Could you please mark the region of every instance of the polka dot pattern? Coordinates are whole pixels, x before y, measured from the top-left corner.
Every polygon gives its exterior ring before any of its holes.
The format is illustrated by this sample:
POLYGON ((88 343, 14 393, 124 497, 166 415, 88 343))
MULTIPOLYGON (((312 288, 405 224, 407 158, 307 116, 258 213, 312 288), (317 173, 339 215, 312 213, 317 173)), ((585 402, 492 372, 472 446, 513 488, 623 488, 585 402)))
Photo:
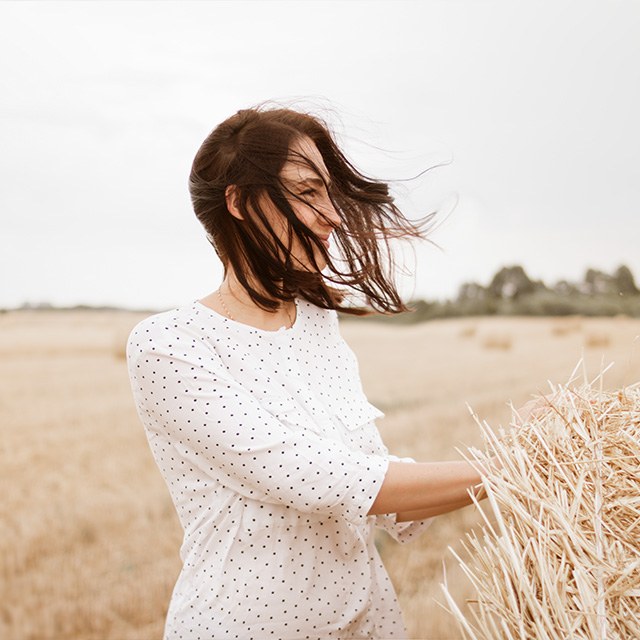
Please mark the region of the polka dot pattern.
POLYGON ((164 638, 191 640, 219 638, 402 638, 405 632, 394 592, 374 545, 374 527, 382 526, 403 543, 422 531, 430 522, 396 524, 394 516, 366 516, 381 486, 390 458, 373 420, 383 415, 367 401, 362 390, 356 358, 340 336, 336 314, 298 300, 296 320, 292 328, 266 332, 225 318, 198 303, 145 319, 133 330, 128 343, 128 365, 135 401, 154 456, 169 489, 185 533, 181 553, 183 568, 172 596, 164 638))

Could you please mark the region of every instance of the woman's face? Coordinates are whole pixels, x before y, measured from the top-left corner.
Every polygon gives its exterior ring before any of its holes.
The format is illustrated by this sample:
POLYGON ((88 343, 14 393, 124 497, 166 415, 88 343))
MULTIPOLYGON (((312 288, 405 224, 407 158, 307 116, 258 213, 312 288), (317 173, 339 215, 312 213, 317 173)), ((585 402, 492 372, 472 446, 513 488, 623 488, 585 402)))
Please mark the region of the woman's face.
MULTIPOLYGON (((332 203, 327 190, 330 181, 330 177, 322 157, 315 144, 307 137, 296 140, 291 146, 289 158, 280 172, 280 177, 286 189, 288 200, 297 218, 329 248, 329 237, 334 228, 340 225, 341 220, 332 203), (314 165, 320 174, 313 169, 314 165)), ((314 246, 314 255, 317 267, 311 264, 306 252, 294 234, 291 254, 302 268, 322 270, 326 265, 326 260, 318 248, 314 246)), ((278 211, 276 215, 279 220, 271 219, 272 227, 286 246, 287 242, 287 221, 278 211)))

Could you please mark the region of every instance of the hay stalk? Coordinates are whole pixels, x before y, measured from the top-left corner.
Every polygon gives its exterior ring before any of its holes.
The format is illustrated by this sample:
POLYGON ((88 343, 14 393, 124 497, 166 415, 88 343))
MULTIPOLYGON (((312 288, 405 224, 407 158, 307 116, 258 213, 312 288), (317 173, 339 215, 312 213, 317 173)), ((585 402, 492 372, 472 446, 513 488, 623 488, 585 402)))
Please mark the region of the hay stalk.
MULTIPOLYGON (((640 385, 613 392, 602 391, 602 376, 576 389, 553 385, 551 394, 540 401, 543 406, 522 422, 515 412, 511 426, 496 433, 474 416, 481 429, 488 449, 499 458, 503 468, 482 479, 488 499, 485 507, 477 504, 484 522, 480 533, 469 534, 464 545, 471 560, 456 558, 478 594, 467 618, 442 584, 449 611, 454 615, 465 638, 472 640, 555 640, 570 638, 589 640, 621 640, 640 636, 640 385)), ((472 449, 471 458, 486 463, 490 455, 472 449)))

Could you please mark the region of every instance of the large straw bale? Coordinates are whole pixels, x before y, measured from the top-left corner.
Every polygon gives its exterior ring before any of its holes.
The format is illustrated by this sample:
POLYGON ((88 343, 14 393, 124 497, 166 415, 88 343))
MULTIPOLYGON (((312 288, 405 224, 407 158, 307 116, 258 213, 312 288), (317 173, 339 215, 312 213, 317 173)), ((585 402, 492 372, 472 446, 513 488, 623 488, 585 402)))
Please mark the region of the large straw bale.
MULTIPOLYGON (((457 559, 477 592, 477 600, 469 602, 470 615, 466 618, 444 584, 443 589, 448 609, 455 617, 465 638, 476 640, 562 640, 573 639, 606 640, 640 639, 640 385, 609 392, 602 391, 600 376, 599 388, 587 383, 580 387, 552 386, 551 394, 540 398, 539 409, 523 420, 514 412, 511 427, 494 434, 486 424, 480 424, 487 443, 500 460, 503 468, 491 472, 483 481, 488 500, 477 505, 484 523, 480 531, 469 534, 465 544, 470 560, 457 559)), ((474 458, 486 460, 488 454, 472 451, 474 458)))

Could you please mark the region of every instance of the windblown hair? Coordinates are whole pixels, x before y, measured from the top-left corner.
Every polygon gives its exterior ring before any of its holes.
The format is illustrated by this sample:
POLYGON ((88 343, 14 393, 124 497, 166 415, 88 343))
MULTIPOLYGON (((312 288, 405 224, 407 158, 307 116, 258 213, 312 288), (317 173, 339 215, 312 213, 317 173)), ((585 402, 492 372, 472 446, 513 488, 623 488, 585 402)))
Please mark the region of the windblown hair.
MULTIPOLYGON (((354 167, 339 149, 328 127, 316 117, 289 109, 260 107, 240 111, 216 127, 205 140, 195 157, 189 179, 190 194, 196 215, 202 224, 226 271, 231 268, 254 302, 266 310, 275 310, 281 303, 299 296, 318 306, 361 316, 373 310, 384 313, 396 313, 407 310, 399 295, 395 282, 396 268, 390 245, 392 239, 425 238, 428 218, 417 224, 407 220, 395 205, 387 183, 367 178, 354 167), (291 198, 304 199, 290 192, 279 176, 285 163, 292 158, 291 145, 305 137, 314 142, 329 172, 330 184, 325 183, 331 201, 342 222, 332 233, 341 255, 338 260, 332 259, 320 239, 298 219, 291 206, 291 198), (264 211, 265 195, 288 221, 288 246, 281 241, 269 223, 264 211), (327 266, 324 270, 303 268, 292 259, 290 250, 295 236, 304 249, 311 264, 316 264, 314 248, 324 256, 327 266), (242 215, 241 220, 228 211, 226 194, 229 186, 234 188, 236 206, 242 215), (366 306, 345 305, 345 294, 352 294, 366 306)), ((293 161, 304 163, 323 179, 322 172, 307 158, 298 155, 293 161)), ((327 219, 317 208, 317 214, 327 219)))

